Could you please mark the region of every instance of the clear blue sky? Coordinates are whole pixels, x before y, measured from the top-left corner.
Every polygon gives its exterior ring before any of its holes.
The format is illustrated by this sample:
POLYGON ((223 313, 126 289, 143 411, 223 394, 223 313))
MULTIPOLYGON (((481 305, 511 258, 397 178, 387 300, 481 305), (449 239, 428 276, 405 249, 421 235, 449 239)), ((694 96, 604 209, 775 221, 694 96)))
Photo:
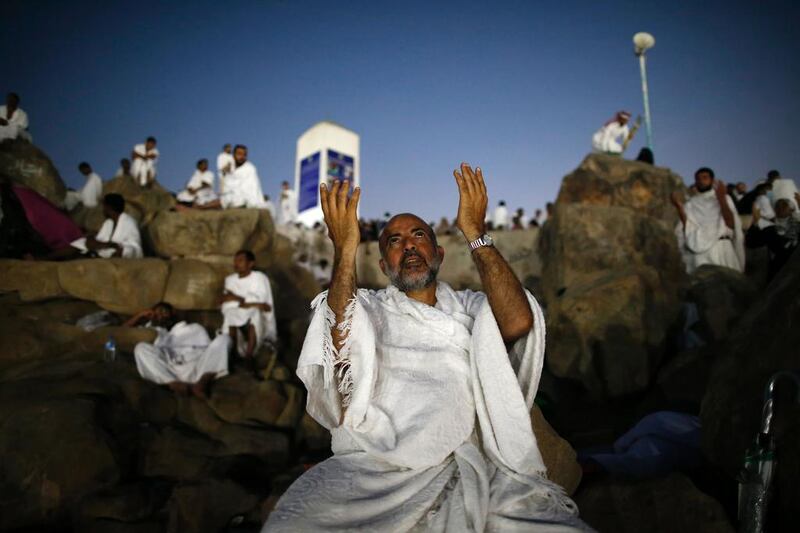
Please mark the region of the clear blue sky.
MULTIPOLYGON (((630 38, 637 31, 653 32, 658 43, 648 56, 657 163, 673 168, 687 180, 698 166, 711 165, 723 179, 753 181, 773 167, 796 179, 800 170, 800 153, 795 136, 800 118, 800 46, 794 32, 800 16, 800 2, 543 2, 368 2, 255 1, 171 3, 129 2, 46 2, 27 0, 4 2, 0 50, 1 91, 17 91, 30 118, 33 138, 52 158, 69 186, 82 184, 76 163, 86 159, 107 180, 133 146, 149 135, 157 136, 161 153, 159 180, 174 191, 183 185, 201 156, 213 160, 224 142, 247 144, 267 194, 276 194, 280 180, 293 179, 295 140, 307 128, 323 118, 338 122, 361 134, 362 214, 374 217, 385 211, 414 211, 429 219, 455 215, 457 197, 451 172, 463 159, 483 167, 493 205, 500 199, 529 212, 555 197, 561 180, 588 153, 591 133, 620 108, 642 113, 638 68, 630 38)), ((627 154, 633 158, 645 140, 642 130, 627 154)))

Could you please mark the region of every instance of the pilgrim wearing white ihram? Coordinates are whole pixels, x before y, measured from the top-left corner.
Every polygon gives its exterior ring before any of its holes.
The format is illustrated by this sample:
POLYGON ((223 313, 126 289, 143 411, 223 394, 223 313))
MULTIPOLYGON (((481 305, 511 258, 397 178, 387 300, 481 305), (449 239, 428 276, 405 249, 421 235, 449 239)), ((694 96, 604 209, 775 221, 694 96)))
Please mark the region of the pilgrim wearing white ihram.
MULTIPOLYGON (((530 410, 537 392, 544 357, 545 323, 540 307, 530 293, 525 292, 501 255, 485 239, 472 254, 487 293, 455 290, 434 278, 442 253, 429 226, 416 216, 404 214, 390 220, 381 237, 381 265, 394 284, 381 291, 355 290, 355 251, 359 238, 341 233, 357 231, 356 206, 361 193, 357 188, 350 201, 337 193, 337 181, 328 195, 324 186, 321 192, 326 221, 338 254, 331 289, 319 295, 312 304, 314 312, 299 360, 297 374, 308 389, 307 412, 331 432, 333 456, 304 473, 281 498, 262 530, 267 531, 574 531, 588 529, 577 515, 577 508, 560 487, 549 481, 531 424, 530 410), (491 304, 486 294, 503 295, 502 303, 491 304), (519 327, 508 317, 526 315, 519 327), (340 219, 351 216, 347 231, 340 219)), ((457 225, 467 237, 483 224, 486 205, 482 174, 463 164, 456 177, 461 195, 457 225)))
POLYGON ((160 384, 168 384, 173 382, 196 383, 206 374, 213 374, 215 379, 228 374, 228 356, 231 340, 227 334, 220 334, 212 341, 204 327, 199 324, 181 321, 168 330, 162 327, 155 327, 157 337, 153 343, 139 343, 135 346, 134 353, 138 371, 144 379, 160 384))
POLYGON ((621 110, 592 136, 592 147, 595 152, 614 154, 621 154, 623 151, 623 145, 617 140, 621 138, 623 141, 629 136, 629 130, 627 123, 630 118, 630 113, 621 110))
POLYGON ((197 169, 188 182, 186 188, 177 195, 176 199, 181 202, 192 203, 199 205, 206 205, 218 199, 217 194, 213 191, 214 180, 214 176, 212 172, 207 169, 207 163, 203 168, 199 163, 197 169))
POLYGON ((254 208, 263 208, 265 203, 259 177, 255 166, 250 161, 244 161, 241 165, 237 166, 232 173, 225 178, 223 191, 221 199, 223 208, 235 208, 239 207, 254 208))
POLYGON ((144 143, 135 145, 133 149, 131 168, 131 174, 139 185, 145 187, 155 180, 157 167, 157 162, 160 154, 157 148, 155 139, 150 138, 144 143))
MULTIPOLYGON (((122 247, 121 257, 126 258, 141 258, 143 255, 140 232, 136 220, 125 212, 119 214, 118 218, 115 222, 112 218, 107 218, 94 238, 100 242, 110 242, 118 244, 122 247)), ((72 241, 71 246, 79 250, 85 254, 89 252, 86 242, 86 237, 72 241)), ((115 248, 103 248, 96 252, 98 256, 104 258, 109 258, 115 255, 115 248)))
MULTIPOLYGON (((242 297, 247 304, 257 303, 266 304, 271 308, 268 312, 255 307, 242 308, 237 301, 227 301, 222 304, 223 321, 222 332, 228 332, 231 327, 240 328, 251 324, 255 330, 256 340, 256 349, 266 341, 275 341, 277 337, 277 329, 271 289, 268 277, 264 273, 254 270, 242 278, 237 272, 226 277, 224 284, 225 293, 242 297)), ((245 357, 247 345, 244 335, 238 330, 236 347, 241 356, 245 357)))
MULTIPOLYGON (((734 201, 725 193, 724 185, 713 180, 713 173, 706 169, 699 169, 696 176, 696 182, 701 192, 692 197, 682 206, 676 203, 681 221, 676 225, 675 232, 688 274, 693 272, 702 265, 709 264, 731 268, 740 272, 744 272, 745 263, 744 238, 741 221, 737 215, 734 201), (720 202, 725 201, 733 222, 733 229, 725 221, 720 202), (711 185, 705 191, 698 180, 702 174, 710 174, 711 185)), ((677 202, 673 197, 673 203, 677 202)))

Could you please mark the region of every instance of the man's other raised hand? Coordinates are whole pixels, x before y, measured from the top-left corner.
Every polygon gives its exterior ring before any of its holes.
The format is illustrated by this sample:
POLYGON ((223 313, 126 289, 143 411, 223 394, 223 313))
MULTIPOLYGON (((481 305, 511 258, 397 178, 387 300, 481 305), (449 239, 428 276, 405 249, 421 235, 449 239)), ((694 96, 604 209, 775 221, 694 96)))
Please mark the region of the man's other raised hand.
POLYGON ((329 191, 325 183, 320 185, 320 192, 321 204, 330 239, 332 240, 336 252, 341 253, 355 254, 360 241, 360 231, 357 214, 357 209, 361 191, 359 187, 355 188, 352 195, 348 195, 350 188, 349 180, 335 180, 329 191))
POLYGON ((484 223, 488 202, 488 196, 481 169, 477 166, 474 172, 468 163, 461 163, 460 170, 456 169, 453 173, 459 190, 459 201, 456 225, 468 241, 472 241, 480 237, 484 232, 484 223))

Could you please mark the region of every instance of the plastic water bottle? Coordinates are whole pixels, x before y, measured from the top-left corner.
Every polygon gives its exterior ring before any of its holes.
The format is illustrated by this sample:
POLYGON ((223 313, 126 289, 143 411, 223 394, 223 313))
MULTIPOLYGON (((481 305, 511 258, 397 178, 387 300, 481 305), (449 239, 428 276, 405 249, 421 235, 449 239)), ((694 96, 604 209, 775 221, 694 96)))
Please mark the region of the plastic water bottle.
POLYGON ((116 359, 116 342, 113 336, 108 338, 108 339, 104 346, 104 361, 108 363, 113 363, 116 359))

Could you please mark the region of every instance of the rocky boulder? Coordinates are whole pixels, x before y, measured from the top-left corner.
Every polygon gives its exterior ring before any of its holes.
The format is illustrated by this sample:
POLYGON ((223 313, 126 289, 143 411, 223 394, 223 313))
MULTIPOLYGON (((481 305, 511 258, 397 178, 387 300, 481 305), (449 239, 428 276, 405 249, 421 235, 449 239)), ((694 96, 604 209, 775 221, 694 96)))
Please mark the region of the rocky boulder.
POLYGON ((117 313, 132 314, 154 305, 163 299, 169 271, 169 265, 162 260, 146 258, 137 260, 121 259, 91 259, 71 261, 59 264, 59 282, 62 288, 73 297, 96 302, 100 307, 117 313))
POLYGON ((26 140, 17 139, 0 143, 0 176, 4 176, 14 182, 30 188, 46 198, 55 205, 62 207, 66 193, 66 187, 53 163, 42 150, 26 140))
POLYGON ((163 300, 173 305, 176 309, 191 310, 218 310, 220 306, 220 300, 224 287, 224 278, 232 272, 232 261, 228 260, 224 263, 211 263, 194 259, 178 259, 169 262, 169 274, 163 300))
POLYGON ((547 305, 548 347, 547 357, 548 367, 556 376, 578 380, 594 395, 600 397, 618 397, 647 389, 666 350, 667 335, 679 317, 681 297, 688 280, 672 231, 678 219, 669 203, 669 194, 684 187, 680 178, 668 170, 601 154, 594 154, 587 157, 575 171, 564 178, 554 214, 542 229, 539 241, 539 250, 542 262, 542 296, 547 305))
MULTIPOLYGON (((708 458, 721 467, 733 478, 741 468, 746 450, 751 444, 760 427, 765 387, 772 375, 783 370, 800 371, 800 358, 797 353, 800 341, 800 279, 800 253, 796 252, 782 270, 730 331, 726 342, 719 347, 701 410, 703 448, 708 458)), ((774 481, 777 496, 772 505, 779 522, 775 531, 793 530, 796 525, 791 518, 800 506, 800 493, 796 481, 800 474, 800 406, 796 402, 797 392, 788 379, 776 383, 776 402, 774 409, 773 427, 775 432, 778 464, 774 481)))
POLYGON ((702 265, 691 275, 689 291, 686 298, 696 305, 699 317, 699 322, 694 329, 710 344, 726 341, 733 330, 738 320, 748 311, 758 294, 757 288, 753 281, 743 274, 728 268, 711 265, 702 265))
POLYGON ((645 531, 656 533, 671 533, 685 531, 694 531, 708 533, 734 533, 733 528, 727 518, 724 509, 718 502, 695 487, 691 480, 681 474, 674 473, 664 478, 642 481, 627 481, 605 477, 585 480, 574 498, 580 510, 581 518, 592 527, 602 532, 637 533, 645 531))
POLYGON ((38 262, 7 259, 1 259, 0 264, 0 292, 8 292, 17 291, 22 301, 35 301, 66 296, 67 292, 61 287, 58 276, 59 263, 53 262, 38 262))
POLYGON ((253 209, 231 209, 227 210, 194 210, 181 212, 161 211, 147 228, 147 235, 153 249, 157 255, 167 258, 185 258, 209 256, 225 256, 232 257, 239 249, 248 249, 256 253, 267 251, 271 248, 274 234, 274 226, 268 211, 253 209))

